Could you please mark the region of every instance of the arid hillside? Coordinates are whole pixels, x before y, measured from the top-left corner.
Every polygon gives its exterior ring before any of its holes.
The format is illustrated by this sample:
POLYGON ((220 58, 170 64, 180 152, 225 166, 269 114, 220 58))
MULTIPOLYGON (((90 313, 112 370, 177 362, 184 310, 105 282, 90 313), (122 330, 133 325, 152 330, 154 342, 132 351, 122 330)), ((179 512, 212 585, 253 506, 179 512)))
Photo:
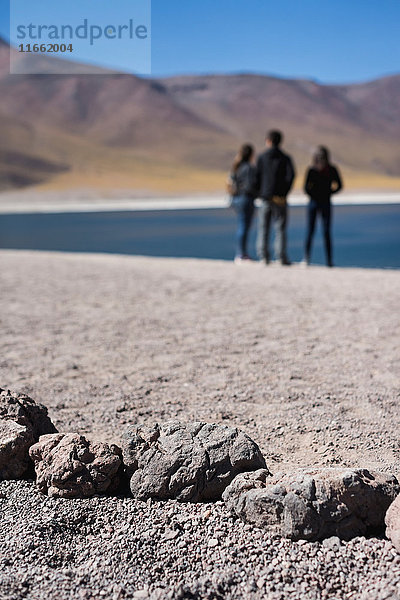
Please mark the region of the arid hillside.
POLYGON ((398 100, 400 93, 400 76, 394 76, 363 84, 347 86, 324 86, 311 81, 299 80, 288 80, 256 75, 235 75, 231 76, 180 77, 165 80, 164 84, 179 104, 239 139, 249 139, 261 144, 265 128, 278 127, 287 132, 287 146, 300 164, 306 163, 315 144, 322 143, 331 146, 337 160, 350 169, 396 176, 400 174, 400 106, 398 100))
MULTIPOLYGON (((9 75, 9 46, 0 40, 0 122, 2 134, 0 141, 0 190, 37 185, 44 189, 94 189, 101 193, 124 190, 144 195, 193 192, 217 192, 223 190, 225 173, 240 142, 251 141, 261 150, 265 131, 269 127, 283 128, 286 135, 286 147, 293 154, 299 170, 298 185, 302 185, 302 172, 316 143, 327 144, 346 175, 348 187, 400 188, 400 107, 397 101, 400 91, 400 74, 365 84, 342 86, 324 86, 311 81, 287 80, 258 75, 192 76, 154 80, 100 71, 98 75, 9 75)), ((51 66, 52 58, 38 57, 42 64, 51 66)))

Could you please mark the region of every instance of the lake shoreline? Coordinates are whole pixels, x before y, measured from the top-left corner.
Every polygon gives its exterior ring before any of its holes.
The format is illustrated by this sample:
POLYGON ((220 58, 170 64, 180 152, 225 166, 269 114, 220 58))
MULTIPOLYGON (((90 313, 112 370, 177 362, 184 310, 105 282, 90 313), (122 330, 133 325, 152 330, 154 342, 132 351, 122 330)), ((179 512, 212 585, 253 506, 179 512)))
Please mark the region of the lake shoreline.
MULTIPOLYGON (((153 198, 130 198, 100 199, 95 197, 77 198, 70 196, 51 194, 36 194, 31 196, 7 194, 0 195, 0 214, 23 214, 46 213, 54 214, 63 213, 108 212, 129 212, 183 210, 222 209, 229 206, 229 199, 226 195, 153 198)), ((346 192, 333 199, 333 204, 337 206, 382 205, 400 204, 400 191, 398 192, 346 192)), ((304 194, 294 193, 289 196, 289 206, 305 206, 308 202, 308 198, 304 194)))

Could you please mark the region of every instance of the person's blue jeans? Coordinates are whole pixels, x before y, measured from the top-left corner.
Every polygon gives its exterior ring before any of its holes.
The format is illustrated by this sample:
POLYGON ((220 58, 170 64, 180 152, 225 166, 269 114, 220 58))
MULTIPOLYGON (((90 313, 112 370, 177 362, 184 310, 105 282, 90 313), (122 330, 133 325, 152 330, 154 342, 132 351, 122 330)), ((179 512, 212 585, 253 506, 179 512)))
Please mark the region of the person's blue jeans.
POLYGON ((235 196, 232 200, 232 206, 236 213, 238 218, 238 226, 236 236, 237 240, 236 257, 243 257, 248 255, 247 248, 248 237, 255 210, 253 196, 241 195, 239 196, 235 196))
POLYGON ((331 235, 330 231, 331 227, 331 203, 329 199, 322 202, 318 202, 310 197, 307 214, 308 214, 308 223, 305 250, 305 260, 310 263, 312 246, 312 242, 314 234, 317 215, 320 214, 322 219, 326 258, 327 265, 331 267, 333 263, 332 258, 332 250, 331 235))
POLYGON ((287 205, 278 205, 271 201, 263 200, 259 211, 258 220, 257 253, 260 260, 270 261, 270 235, 272 222, 275 227, 275 245, 274 243, 275 258, 283 262, 288 261, 287 250, 287 231, 288 214, 287 205))

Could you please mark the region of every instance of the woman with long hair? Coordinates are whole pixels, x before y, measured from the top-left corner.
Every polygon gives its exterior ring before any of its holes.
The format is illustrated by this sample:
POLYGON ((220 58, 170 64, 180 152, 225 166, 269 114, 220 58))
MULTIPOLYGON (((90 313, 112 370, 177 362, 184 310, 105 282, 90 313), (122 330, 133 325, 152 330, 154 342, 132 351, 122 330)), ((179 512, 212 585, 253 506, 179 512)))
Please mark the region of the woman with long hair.
POLYGON ((240 263, 247 260, 251 260, 247 248, 248 237, 255 210, 254 203, 256 195, 256 169, 253 163, 254 155, 254 149, 252 145, 248 144, 243 144, 240 149, 234 160, 231 171, 230 178, 229 190, 232 196, 231 204, 238 216, 237 243, 235 262, 240 263))
POLYGON ((338 169, 330 163, 330 154, 328 149, 323 146, 319 146, 313 158, 313 164, 307 171, 304 188, 305 193, 309 196, 308 213, 308 222, 305 246, 305 261, 308 266, 310 264, 311 256, 312 243, 317 215, 319 214, 322 220, 325 246, 326 260, 327 266, 332 267, 333 265, 331 234, 331 215, 332 211, 331 202, 331 196, 339 192, 343 186, 341 177, 338 169))

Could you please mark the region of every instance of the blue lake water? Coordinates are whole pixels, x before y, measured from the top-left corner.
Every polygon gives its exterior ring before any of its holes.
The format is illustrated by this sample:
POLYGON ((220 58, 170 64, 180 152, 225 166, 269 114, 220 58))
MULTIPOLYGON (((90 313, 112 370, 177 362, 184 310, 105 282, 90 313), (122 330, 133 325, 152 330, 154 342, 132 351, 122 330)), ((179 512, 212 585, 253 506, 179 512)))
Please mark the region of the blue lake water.
MULTIPOLYGON (((96 252, 171 257, 186 257, 231 260, 234 255, 236 222, 234 213, 228 209, 199 209, 194 210, 43 214, 16 214, 0 215, 0 248, 46 250, 77 252, 96 252)), ((340 266, 350 266, 380 268, 400 268, 400 204, 388 205, 338 206, 334 208, 333 232, 335 265, 340 266)), ((302 260, 306 218, 306 207, 291 207, 288 233, 289 255, 292 261, 302 260)), ((321 224, 318 223, 315 235, 312 262, 316 264, 324 264, 321 224)), ((249 251, 254 254, 256 223, 254 223, 249 251)))

